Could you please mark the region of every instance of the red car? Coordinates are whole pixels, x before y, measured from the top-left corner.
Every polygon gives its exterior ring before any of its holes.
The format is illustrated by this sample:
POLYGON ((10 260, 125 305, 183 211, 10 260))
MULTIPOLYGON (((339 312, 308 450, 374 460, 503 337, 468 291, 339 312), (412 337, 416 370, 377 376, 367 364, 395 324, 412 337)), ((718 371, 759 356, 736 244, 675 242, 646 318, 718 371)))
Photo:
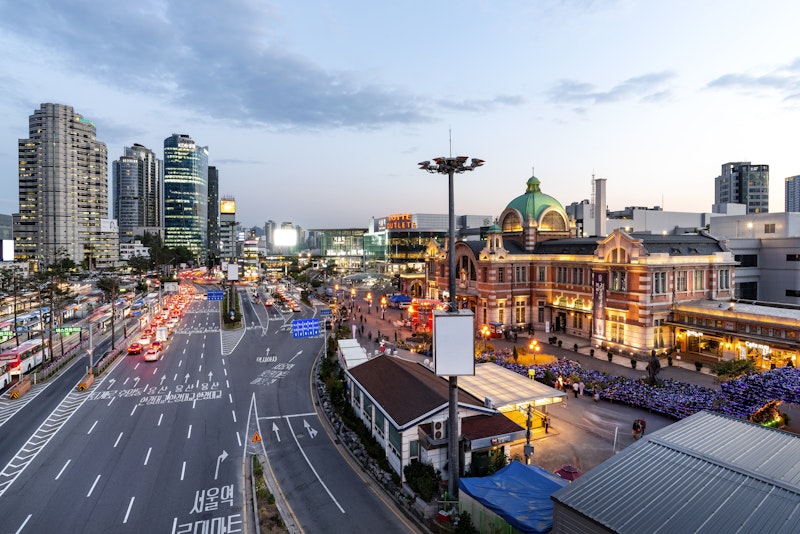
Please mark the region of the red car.
POLYGON ((136 343, 133 343, 127 347, 127 353, 130 354, 139 354, 141 353, 143 348, 141 344, 134 342, 136 343))

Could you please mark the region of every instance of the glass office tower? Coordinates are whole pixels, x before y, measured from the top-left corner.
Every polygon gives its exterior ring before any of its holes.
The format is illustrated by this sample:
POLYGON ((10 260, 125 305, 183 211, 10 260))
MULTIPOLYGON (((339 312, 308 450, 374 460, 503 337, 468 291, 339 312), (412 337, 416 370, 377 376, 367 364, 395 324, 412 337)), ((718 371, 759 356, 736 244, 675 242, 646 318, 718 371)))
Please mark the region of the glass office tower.
POLYGON ((208 147, 198 147, 188 135, 174 134, 164 141, 164 215, 165 245, 169 247, 185 246, 191 250, 199 263, 205 263, 208 253, 208 147))

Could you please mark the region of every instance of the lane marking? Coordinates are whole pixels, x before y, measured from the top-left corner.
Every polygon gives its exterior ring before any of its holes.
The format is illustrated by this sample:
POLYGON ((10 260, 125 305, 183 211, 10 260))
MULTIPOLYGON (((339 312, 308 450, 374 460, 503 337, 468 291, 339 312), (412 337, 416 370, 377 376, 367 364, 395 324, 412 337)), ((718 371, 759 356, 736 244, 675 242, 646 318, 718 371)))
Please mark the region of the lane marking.
POLYGON ((314 411, 309 413, 303 413, 287 415, 273 416, 263 416, 259 417, 260 421, 261 419, 265 420, 289 418, 298 417, 303 417, 318 416, 314 411))
POLYGON ((144 465, 147 465, 149 460, 150 455, 152 450, 152 447, 148 448, 148 449, 146 457, 144 461, 144 465))
POLYGON ((199 365, 198 372, 201 372, 202 370, 202 365, 203 364, 199 365))
POLYGON ((123 521, 123 524, 127 523, 127 521, 135 499, 135 496, 132 496, 123 521))
POLYGON ((178 366, 181 367, 182 363, 182 360, 179 360, 179 362, 178 366))
POLYGON ((158 426, 160 426, 163 418, 163 413, 161 413, 158 420, 157 425, 158 426))
POLYGON ((186 465, 186 463, 184 460, 182 467, 180 479, 182 482, 184 479, 186 465))
POLYGON ((20 526, 16 532, 16 534, 17 534, 21 533, 25 526, 32 516, 32 514, 29 514, 20 526))
POLYGON ((232 395, 230 392, 229 394, 229 401, 232 405, 233 403, 232 395))
POLYGON ((98 474, 87 495, 87 498, 90 497, 93 492, 94 489, 101 476, 102 475, 98 474))
POLYGON ((291 433, 295 441, 297 446, 307 463, 319 482, 328 494, 329 496, 343 514, 345 513, 345 511, 333 495, 321 478, 307 456, 305 452, 301 446, 295 433, 292 427, 290 418, 286 416, 286 421, 289 427, 291 433))
POLYGON ((242 446, 241 438, 239 430, 238 432, 237 430, 236 435, 239 448, 240 447, 242 446))
POLYGON ((130 414, 130 416, 133 416, 134 412, 135 412, 138 405, 134 405, 134 406, 130 414))
POLYGON ((113 447, 116 448, 121 439, 123 435, 123 432, 120 432, 116 441, 115 442, 113 447))
POLYGON ((107 406, 110 406, 113 402, 116 397, 112 397, 108 403, 107 406))
POLYGON ((234 410, 232 410, 233 422, 236 423, 237 423, 237 420, 236 415, 234 410))
POLYGON ((58 480, 63 473, 71 462, 71 459, 68 459, 67 461, 59 472, 57 476, 56 475, 55 480, 58 480))
POLYGON ((187 436, 187 440, 191 438, 192 429, 192 425, 189 425, 188 430, 187 436))
POLYGON ((98 423, 97 419, 88 431, 87 434, 87 435, 92 433, 93 430, 98 423))

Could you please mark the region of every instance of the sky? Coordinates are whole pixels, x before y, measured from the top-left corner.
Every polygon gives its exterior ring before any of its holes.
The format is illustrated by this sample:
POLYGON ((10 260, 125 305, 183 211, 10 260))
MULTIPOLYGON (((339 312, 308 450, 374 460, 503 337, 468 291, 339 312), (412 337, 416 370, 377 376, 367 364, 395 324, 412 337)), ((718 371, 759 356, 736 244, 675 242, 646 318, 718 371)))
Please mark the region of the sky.
POLYGON ((338 1, 203 0, 183 1, 0 0, 0 208, 0 214, 18 212, 17 141, 28 136, 28 117, 44 102, 67 104, 96 125, 98 139, 107 144, 109 164, 134 143, 144 144, 163 159, 163 140, 174 133, 186 134, 209 150, 209 163, 220 170, 220 195, 236 198, 237 219, 246 227, 288 221, 306 228, 365 228, 371 219, 395 213, 448 213, 447 177, 419 171, 418 162, 452 154, 484 159, 484 167, 454 178, 455 213, 498 216, 512 199, 524 193, 527 179, 534 173, 544 191, 565 205, 591 197, 592 176, 607 179, 608 207, 660 206, 669 211, 709 212, 714 201, 714 180, 724 162, 741 161, 770 165, 770 212, 784 211, 784 177, 800 174, 796 129, 800 107, 800 49, 796 24, 800 17, 800 3, 789 1, 468 0, 338 1))

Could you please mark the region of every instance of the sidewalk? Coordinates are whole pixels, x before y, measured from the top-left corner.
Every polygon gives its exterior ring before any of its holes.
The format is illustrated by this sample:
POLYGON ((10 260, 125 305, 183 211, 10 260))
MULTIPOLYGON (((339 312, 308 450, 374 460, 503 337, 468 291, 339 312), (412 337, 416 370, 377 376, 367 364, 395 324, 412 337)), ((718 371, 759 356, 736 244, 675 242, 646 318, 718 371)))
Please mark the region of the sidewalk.
MULTIPOLYGON (((542 352, 559 358, 565 358, 579 362, 585 368, 605 372, 611 375, 639 378, 647 377, 646 362, 639 361, 635 370, 631 367, 630 358, 614 355, 609 363, 606 351, 596 348, 594 357, 590 356, 591 347, 588 339, 557 333, 537 332, 534 336, 542 347, 542 352), (548 338, 554 334, 562 343, 562 347, 549 344, 548 338), (576 353, 573 349, 575 344, 579 345, 576 353)), ((356 337, 371 355, 380 346, 376 340, 378 332, 386 339, 389 348, 395 348, 395 334, 398 340, 405 340, 414 333, 409 329, 396 326, 395 322, 406 316, 404 310, 387 308, 382 319, 380 307, 376 307, 374 298, 371 313, 363 292, 359 292, 355 300, 355 306, 351 324, 362 325, 359 318, 363 315, 363 334, 356 337), (357 312, 360 304, 362 312, 357 312)), ((708 365, 704 364, 699 373, 696 369, 694 362, 689 360, 673 358, 673 365, 669 366, 666 358, 662 356, 660 377, 714 389, 719 387, 708 365)), ((498 350, 506 349, 512 351, 515 345, 519 348, 526 348, 530 339, 526 333, 521 333, 516 343, 512 340, 500 339, 493 339, 488 342, 498 350)), ((400 349, 397 354, 405 358, 423 361, 427 357, 400 349)), ((349 297, 346 301, 349 307, 349 297)))

